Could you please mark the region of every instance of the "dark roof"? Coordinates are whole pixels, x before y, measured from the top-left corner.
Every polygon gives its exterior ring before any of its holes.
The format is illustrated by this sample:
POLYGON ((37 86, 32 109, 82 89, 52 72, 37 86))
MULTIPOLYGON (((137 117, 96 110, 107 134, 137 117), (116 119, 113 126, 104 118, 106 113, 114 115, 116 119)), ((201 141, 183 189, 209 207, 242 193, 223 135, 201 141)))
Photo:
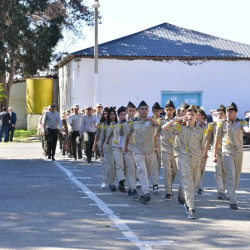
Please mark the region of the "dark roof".
MULTIPOLYGON (((120 38, 104 43, 98 45, 98 52, 99 56, 110 57, 150 57, 190 58, 215 58, 250 59, 250 45, 248 45, 220 38, 214 36, 191 30, 175 26, 167 23, 163 23, 154 27, 120 38)), ((72 53, 75 56, 94 56, 94 47, 91 47, 72 53)))

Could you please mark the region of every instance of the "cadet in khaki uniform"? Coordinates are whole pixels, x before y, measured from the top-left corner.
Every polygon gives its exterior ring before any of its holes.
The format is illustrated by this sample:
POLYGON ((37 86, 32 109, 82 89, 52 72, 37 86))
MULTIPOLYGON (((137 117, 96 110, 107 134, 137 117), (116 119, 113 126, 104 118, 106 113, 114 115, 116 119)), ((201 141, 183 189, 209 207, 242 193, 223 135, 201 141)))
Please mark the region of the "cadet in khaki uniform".
MULTIPOLYGON (((182 188, 180 187, 183 187, 183 182, 181 172, 180 166, 179 168, 178 163, 178 155, 175 154, 175 156, 177 167, 177 174, 179 187, 178 190, 178 199, 179 203, 183 205, 185 202, 185 201, 182 188)), ((187 103, 183 102, 182 102, 180 107, 179 109, 179 113, 178 117, 186 117, 189 106, 187 103)), ((186 118, 184 119, 179 121, 179 124, 182 125, 186 126, 186 118)), ((175 147, 177 146, 175 143, 175 147)))
MULTIPOLYGON (((207 129, 207 125, 206 121, 207 117, 205 112, 202 108, 198 109, 197 117, 197 121, 198 125, 204 129, 203 131, 204 139, 205 141, 206 139, 207 129)), ((207 158, 204 158, 203 165, 202 165, 200 178, 197 187, 197 194, 202 194, 203 190, 203 181, 205 173, 205 170, 207 162, 207 158)))
MULTIPOLYGON (((105 127, 107 124, 107 119, 109 107, 105 107, 103 111, 99 122, 97 125, 96 135, 95 138, 93 148, 93 152, 96 152, 97 146, 98 145, 100 150, 101 142, 102 142, 101 137, 102 128, 106 128, 105 127)), ((101 188, 103 189, 107 188, 108 177, 107 168, 107 164, 106 159, 103 154, 103 151, 101 152, 102 156, 101 160, 102 164, 102 181, 101 188)))
POLYGON ((129 184, 128 197, 132 199, 138 198, 138 195, 136 189, 136 167, 133 155, 133 138, 130 139, 128 144, 127 147, 128 151, 126 152, 125 150, 126 138, 129 133, 130 127, 132 125, 132 121, 134 118, 136 113, 136 109, 135 105, 131 102, 129 102, 127 106, 127 109, 128 121, 124 123, 122 123, 122 130, 123 132, 120 138, 121 138, 122 142, 121 142, 125 164, 127 167, 127 177, 129 184))
POLYGON ((243 121, 236 118, 238 109, 235 103, 232 102, 226 109, 226 113, 227 119, 224 121, 219 121, 217 124, 216 138, 215 142, 214 157, 214 162, 217 162, 217 155, 218 147, 222 138, 222 150, 225 167, 226 173, 226 184, 228 191, 230 202, 230 208, 236 210, 238 209, 237 203, 236 196, 235 192, 239 182, 242 169, 243 157, 243 131, 250 134, 250 128, 248 128, 246 121, 243 121))
POLYGON ((149 177, 151 173, 152 167, 154 162, 155 152, 154 140, 155 128, 158 124, 156 120, 152 118, 148 117, 149 108, 145 101, 143 101, 139 104, 138 109, 139 117, 134 120, 131 125, 129 133, 126 138, 125 152, 128 152, 128 145, 130 140, 133 134, 134 140, 133 153, 135 162, 137 167, 138 174, 141 184, 141 189, 140 200, 142 204, 147 204, 151 198, 149 194, 149 177))
POLYGON ((118 190, 123 193, 126 193, 125 185, 125 181, 126 177, 127 167, 125 164, 123 152, 122 147, 122 141, 121 137, 123 134, 122 128, 122 124, 126 122, 126 108, 122 106, 118 110, 119 123, 117 123, 112 126, 112 130, 108 136, 109 145, 110 144, 111 144, 113 156, 115 164, 116 170, 116 175, 119 183, 118 190), (110 138, 114 138, 111 141, 110 138))
MULTIPOLYGON (((221 141, 220 143, 217 152, 216 157, 217 155, 217 163, 215 163, 215 179, 217 191, 217 199, 222 200, 227 200, 227 198, 225 192, 225 188, 226 176, 222 152, 221 141)), ((210 145, 212 146, 212 150, 214 150, 214 141, 216 137, 216 134, 217 122, 212 122, 208 124, 208 129, 206 137, 206 141, 205 154, 204 152, 205 159, 209 157, 207 153, 210 145)), ((217 109, 217 114, 218 120, 224 121, 226 117, 226 109, 223 105, 219 105, 221 106, 217 109)))
MULTIPOLYGON (((160 142, 160 138, 158 137, 159 138, 155 138, 155 153, 156 155, 154 163, 152 169, 151 175, 153 186, 153 193, 155 194, 159 194, 159 175, 161 167, 161 157, 160 142)), ((157 102, 156 101, 152 108, 153 118, 157 120, 159 117, 160 119, 161 108, 160 104, 157 102)), ((157 126, 156 129, 157 131, 157 126)))
MULTIPOLYGON (((174 120, 162 126, 162 130, 169 130, 173 132, 177 133, 176 142, 177 145, 175 149, 175 152, 178 157, 178 166, 181 174, 182 182, 182 189, 184 192, 185 202, 184 206, 188 214, 189 219, 196 219, 194 204, 194 195, 195 189, 198 183, 200 175, 200 169, 202 165, 203 157, 204 143, 203 128, 197 125, 196 121, 197 115, 197 110, 196 106, 192 105, 188 108, 187 116, 188 120, 186 125, 182 125, 174 122, 176 121, 174 120)), ((176 119, 177 121, 182 120, 183 116, 176 119)))
POLYGON ((176 163, 174 156, 174 144, 176 135, 170 131, 166 130, 162 130, 162 126, 171 121, 175 120, 173 116, 175 109, 174 103, 170 100, 168 100, 165 106, 166 117, 158 119, 159 127, 158 125, 157 131, 155 136, 155 140, 156 142, 159 137, 160 139, 161 145, 160 150, 161 148, 161 157, 164 169, 164 180, 165 192, 166 192, 165 199, 169 201, 172 197, 172 185, 175 179, 175 178, 177 172, 177 168, 176 163))
POLYGON ((112 137, 108 139, 108 136, 112 131, 114 124, 118 123, 115 110, 111 107, 108 112, 107 123, 107 125, 103 125, 100 137, 101 142, 100 145, 100 152, 102 157, 104 155, 107 166, 107 172, 109 185, 109 189, 112 191, 116 191, 115 180, 116 172, 112 149, 111 145, 110 145, 108 140, 112 140, 112 137))

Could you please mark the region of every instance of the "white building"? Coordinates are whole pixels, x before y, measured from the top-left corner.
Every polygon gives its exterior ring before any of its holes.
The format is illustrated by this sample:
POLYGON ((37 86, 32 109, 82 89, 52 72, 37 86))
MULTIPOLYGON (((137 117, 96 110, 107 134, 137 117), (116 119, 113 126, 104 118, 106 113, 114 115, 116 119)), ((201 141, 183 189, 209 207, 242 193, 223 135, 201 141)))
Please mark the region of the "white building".
MULTIPOLYGON (((250 46, 194 31, 164 23, 134 34, 105 43, 99 45, 99 51, 98 98, 97 102, 107 106, 126 106, 129 100, 136 105, 144 99, 151 107, 156 100, 163 106, 170 97, 177 107, 183 101, 205 107, 207 114, 210 109, 216 109, 221 104, 227 105, 233 101, 239 106, 239 117, 244 117, 244 111, 250 109, 249 95, 250 91, 250 46)), ((67 110, 74 104, 79 104, 81 109, 88 105, 94 105, 94 48, 92 47, 71 54, 58 65, 58 71, 60 98, 60 110, 67 110)))

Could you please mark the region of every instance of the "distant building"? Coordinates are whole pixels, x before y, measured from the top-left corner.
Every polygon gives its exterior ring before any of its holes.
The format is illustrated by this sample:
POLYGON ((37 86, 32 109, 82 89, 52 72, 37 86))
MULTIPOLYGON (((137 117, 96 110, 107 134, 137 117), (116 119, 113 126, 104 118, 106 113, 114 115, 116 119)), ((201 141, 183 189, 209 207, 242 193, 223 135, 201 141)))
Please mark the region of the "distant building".
MULTIPOLYGON (((221 104, 228 105, 232 100, 239 106, 239 116, 243 116, 243 112, 250 107, 249 97, 250 75, 250 46, 179 27, 166 23, 108 42, 99 45, 99 78, 98 102, 108 106, 114 106, 126 105, 130 100, 137 105, 141 100, 145 100, 151 107, 156 100, 164 106, 167 100, 171 98, 177 108, 182 101, 204 107, 206 111, 217 108, 221 104)), ((82 108, 87 105, 93 105, 94 96, 94 48, 90 47, 73 53, 57 65, 58 69, 60 100, 60 109, 65 110, 77 103, 82 108)))

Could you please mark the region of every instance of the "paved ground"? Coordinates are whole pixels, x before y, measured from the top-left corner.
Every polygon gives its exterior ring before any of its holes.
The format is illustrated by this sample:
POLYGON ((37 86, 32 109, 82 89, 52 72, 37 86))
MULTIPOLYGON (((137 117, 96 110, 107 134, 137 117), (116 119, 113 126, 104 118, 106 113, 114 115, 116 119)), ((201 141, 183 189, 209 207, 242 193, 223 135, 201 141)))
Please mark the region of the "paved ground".
POLYGON ((203 248, 208 249, 224 248, 229 249, 250 249, 250 160, 250 151, 246 150, 244 154, 244 163, 243 172, 238 190, 238 203, 241 210, 233 211, 228 208, 228 202, 216 200, 214 174, 211 159, 209 160, 204 182, 205 190, 204 195, 196 195, 196 206, 197 220, 188 220, 183 207, 177 203, 176 184, 174 191, 174 198, 168 202, 164 200, 163 181, 161 177, 161 194, 157 196, 152 195, 152 202, 147 205, 140 204, 138 200, 129 200, 126 195, 118 192, 113 193, 100 189, 101 177, 101 170, 100 163, 95 161, 93 165, 87 164, 83 161, 73 161, 57 154, 56 162, 47 161, 41 153, 40 143, 1 143, 0 148, 0 249, 111 249, 199 249, 203 248))

